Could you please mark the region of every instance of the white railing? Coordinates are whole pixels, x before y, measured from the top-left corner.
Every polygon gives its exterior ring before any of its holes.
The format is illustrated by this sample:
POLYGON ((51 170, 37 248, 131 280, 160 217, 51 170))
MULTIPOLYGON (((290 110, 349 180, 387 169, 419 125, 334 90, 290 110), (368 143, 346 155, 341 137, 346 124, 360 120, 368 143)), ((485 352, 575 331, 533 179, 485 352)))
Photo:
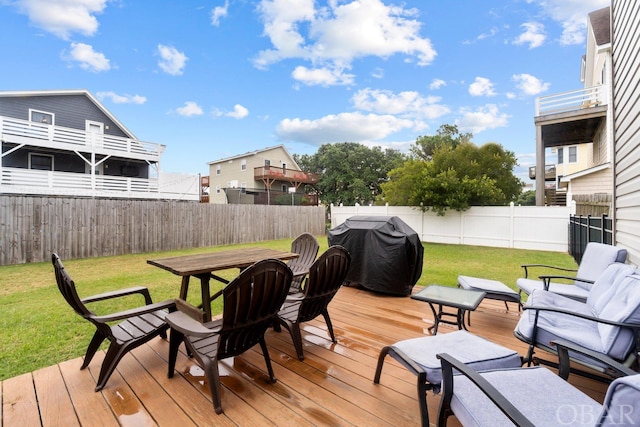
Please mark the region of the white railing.
POLYGON ((0 177, 0 192, 11 193, 11 189, 28 194, 57 194, 85 196, 96 196, 149 197, 156 198, 152 195, 159 192, 157 179, 148 179, 113 176, 97 175, 94 180, 90 174, 45 171, 4 167, 0 177))
POLYGON ((536 98, 536 116, 573 111, 577 111, 582 109, 600 106, 608 103, 606 87, 601 85, 573 91, 565 92, 543 97, 536 98))
POLYGON ((107 154, 113 154, 128 157, 143 158, 150 161, 159 161, 164 148, 161 144, 144 142, 137 140, 105 134, 97 134, 76 129, 50 125, 40 123, 0 116, 0 135, 5 141, 22 143, 29 140, 38 145, 46 145, 50 147, 61 148, 72 150, 82 149, 86 151, 107 154))

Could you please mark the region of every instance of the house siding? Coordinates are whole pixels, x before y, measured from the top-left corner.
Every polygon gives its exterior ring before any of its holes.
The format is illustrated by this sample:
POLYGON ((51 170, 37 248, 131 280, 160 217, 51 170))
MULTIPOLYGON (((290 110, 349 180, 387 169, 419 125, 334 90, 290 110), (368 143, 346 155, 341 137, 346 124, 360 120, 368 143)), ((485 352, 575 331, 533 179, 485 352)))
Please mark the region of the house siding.
POLYGON ((49 95, 47 96, 29 96, 0 98, 0 116, 5 116, 25 120, 29 120, 29 110, 33 109, 53 113, 55 116, 55 125, 76 129, 85 130, 87 120, 103 123, 105 126, 104 133, 111 135, 123 137, 130 137, 120 128, 103 112, 89 99, 83 95, 63 95, 53 96, 49 95))
POLYGON ((611 168, 607 168, 607 169, 587 175, 583 177, 572 179, 570 189, 572 195, 605 193, 610 195, 611 188, 612 176, 613 174, 611 168))
POLYGON ((640 266, 640 104, 637 99, 640 95, 640 76, 637 72, 640 62, 640 34, 637 30, 640 26, 640 2, 631 2, 627 0, 613 0, 612 11, 613 47, 613 86, 615 161, 614 207, 615 217, 615 243, 629 250, 629 262, 640 266))

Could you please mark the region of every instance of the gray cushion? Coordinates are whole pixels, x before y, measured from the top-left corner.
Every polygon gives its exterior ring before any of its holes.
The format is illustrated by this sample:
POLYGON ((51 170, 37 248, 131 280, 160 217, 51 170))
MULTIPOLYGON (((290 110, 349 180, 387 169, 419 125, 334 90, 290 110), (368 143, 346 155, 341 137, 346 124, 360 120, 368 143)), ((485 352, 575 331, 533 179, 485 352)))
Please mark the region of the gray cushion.
MULTIPOLYGON (((586 247, 581 260, 576 277, 594 282, 606 268, 610 264, 616 262, 625 263, 627 256, 627 250, 615 246, 594 242, 589 242, 586 247)), ((576 285, 590 290, 591 285, 583 282, 576 281, 576 285)))
POLYGON ((518 353, 463 330, 450 333, 409 339, 395 343, 393 347, 400 350, 409 358, 422 367, 427 374, 427 381, 432 384, 438 384, 442 381, 441 363, 436 354, 447 353, 477 370, 520 367, 522 362, 518 353))
MULTIPOLYGON (((602 408, 600 404, 544 367, 527 368, 484 372, 480 374, 488 381, 534 424, 542 426, 593 426, 602 408), (582 413, 588 416, 581 417, 582 413)), ((457 374, 454 378, 454 392, 451 403, 451 408, 462 425, 467 426, 513 426, 512 422, 466 377, 457 374)))
POLYGON ((612 286, 618 278, 633 274, 633 267, 627 264, 619 263, 611 263, 598 278, 593 285, 589 293, 586 303, 590 306, 592 311, 595 315, 599 315, 600 312, 613 296, 615 292, 615 286, 612 286))
POLYGON ((458 283, 463 289, 481 290, 490 293, 503 294, 510 295, 517 299, 518 293, 499 281, 469 276, 459 275, 458 278, 458 283))
POLYGON ((604 410, 600 421, 598 425, 609 427, 610 426, 640 425, 640 375, 633 375, 617 379, 609 386, 604 402, 604 410))

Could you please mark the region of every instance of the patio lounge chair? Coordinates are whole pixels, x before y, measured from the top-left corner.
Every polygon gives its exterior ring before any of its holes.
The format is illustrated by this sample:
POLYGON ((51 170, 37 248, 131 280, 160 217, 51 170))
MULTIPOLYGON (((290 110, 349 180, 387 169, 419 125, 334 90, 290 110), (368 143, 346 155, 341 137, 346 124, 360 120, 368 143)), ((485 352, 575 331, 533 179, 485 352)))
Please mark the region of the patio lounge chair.
POLYGON ((167 315, 166 320, 171 327, 168 372, 168 378, 173 377, 180 344, 184 341, 189 354, 193 355, 202 367, 205 373, 211 394, 215 412, 219 414, 223 412, 222 408, 218 361, 222 359, 242 354, 257 344, 260 344, 271 383, 276 382, 264 336, 265 332, 272 324, 279 309, 288 293, 292 277, 291 271, 282 261, 270 259, 257 262, 243 271, 222 290, 223 304, 223 313, 221 318, 204 324, 197 320, 200 315, 199 311, 180 299, 176 300, 178 311, 167 315))
MULTIPOLYGON (((567 369, 561 369, 560 376, 543 367, 489 370, 481 372, 448 354, 439 354, 442 364, 443 381, 442 386, 443 393, 438 416, 438 426, 446 426, 449 416, 454 415, 463 426, 562 426, 635 426, 640 424, 640 375, 612 360, 600 359, 604 363, 612 363, 612 369, 619 370, 626 376, 616 379, 609 387, 602 405, 566 381, 567 369)), ((567 368, 569 364, 568 351, 579 352, 598 358, 599 355, 565 341, 557 341, 560 366, 567 368)))
POLYGON ((337 245, 329 248, 313 263, 309 269, 308 277, 300 293, 291 294, 287 297, 278 314, 275 329, 279 332, 281 324, 289 331, 299 360, 304 360, 302 340, 300 324, 311 320, 320 315, 324 317, 332 342, 337 343, 327 307, 343 283, 348 272, 350 263, 350 256, 346 249, 337 245))
POLYGON ((441 364, 436 355, 443 352, 452 354, 479 370, 521 367, 523 363, 522 358, 514 351, 472 334, 464 330, 459 330, 451 333, 416 338, 404 340, 383 348, 380 353, 374 379, 375 385, 380 382, 381 373, 385 357, 389 355, 412 373, 417 376, 417 390, 422 426, 429 427, 429 417, 427 409, 427 390, 438 392, 442 378, 441 364))
POLYGON ((594 242, 589 242, 586 247, 579 266, 578 270, 539 264, 528 264, 522 265, 526 277, 517 279, 516 284, 520 291, 530 295, 536 289, 542 289, 584 302, 588 296, 591 286, 608 265, 615 262, 624 263, 627 257, 627 250, 615 246, 594 242), (532 268, 543 268, 547 271, 566 272, 576 272, 576 277, 571 277, 559 275, 545 275, 545 279, 530 279, 529 275, 532 268), (553 279, 563 279, 572 281, 574 283, 564 283, 552 282, 553 279))
POLYGON ((291 252, 298 254, 299 256, 287 262, 287 264, 293 273, 293 277, 291 287, 291 293, 299 292, 303 281, 307 275, 310 266, 312 265, 316 258, 319 250, 319 244, 316 238, 309 233, 302 233, 291 243, 291 252))
MULTIPOLYGON (((524 311, 514 331, 514 336, 530 345, 526 361, 554 365, 543 359, 533 358, 536 347, 555 354, 555 349, 548 343, 561 339, 567 340, 609 357, 630 367, 636 362, 638 350, 640 346, 640 276, 628 265, 616 263, 610 265, 594 284, 585 304, 544 290, 534 290, 524 307, 524 311)), ((580 355, 571 353, 572 360, 609 377, 619 376, 618 372, 611 372, 607 365, 600 364, 580 355)), ((575 371, 581 374, 598 379, 602 379, 598 374, 594 377, 583 371, 575 371)))
POLYGON ((77 314, 90 322, 96 327, 96 331, 86 351, 81 369, 85 369, 89 364, 102 343, 106 339, 111 341, 101 367, 95 391, 102 390, 119 362, 126 353, 160 335, 165 339, 168 326, 164 320, 168 310, 176 309, 173 299, 154 304, 146 287, 134 287, 81 298, 78 295, 75 283, 68 274, 57 254, 53 253, 52 258, 57 285, 64 298, 77 314), (138 294, 144 297, 145 305, 140 307, 110 314, 98 315, 86 306, 90 303, 128 296, 138 294))

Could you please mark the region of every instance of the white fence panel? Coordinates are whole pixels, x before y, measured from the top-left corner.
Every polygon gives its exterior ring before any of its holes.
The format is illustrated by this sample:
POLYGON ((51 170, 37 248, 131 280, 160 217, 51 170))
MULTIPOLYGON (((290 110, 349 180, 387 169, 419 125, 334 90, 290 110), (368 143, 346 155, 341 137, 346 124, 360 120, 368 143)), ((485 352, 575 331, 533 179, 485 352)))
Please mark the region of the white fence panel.
POLYGON ((375 206, 331 206, 331 228, 343 223, 350 216, 398 216, 420 235, 422 241, 436 243, 457 244, 566 252, 568 248, 568 227, 570 214, 574 213, 575 207, 549 207, 515 206, 473 207, 464 212, 448 211, 442 217, 430 211, 424 212, 417 208, 409 207, 375 206))

